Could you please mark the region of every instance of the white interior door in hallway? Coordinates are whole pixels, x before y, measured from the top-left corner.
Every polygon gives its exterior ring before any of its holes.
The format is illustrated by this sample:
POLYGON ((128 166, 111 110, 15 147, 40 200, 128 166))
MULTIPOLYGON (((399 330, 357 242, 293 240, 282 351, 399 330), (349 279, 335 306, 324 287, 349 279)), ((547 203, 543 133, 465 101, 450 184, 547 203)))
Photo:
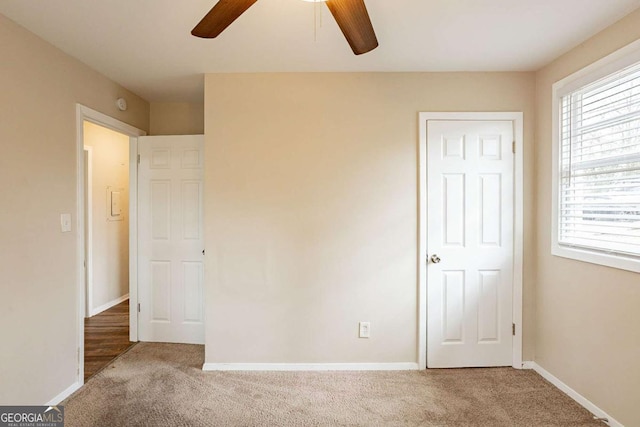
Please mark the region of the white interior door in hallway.
POLYGON ((192 136, 156 136, 139 138, 139 214, 138 218, 139 236, 139 341, 204 344, 204 302, 203 293, 204 271, 203 206, 203 135, 192 136))
POLYGON ((512 366, 512 357, 514 222, 514 155, 511 148, 514 138, 514 125, 512 121, 429 120, 427 124, 427 312, 427 367, 433 368, 512 366))

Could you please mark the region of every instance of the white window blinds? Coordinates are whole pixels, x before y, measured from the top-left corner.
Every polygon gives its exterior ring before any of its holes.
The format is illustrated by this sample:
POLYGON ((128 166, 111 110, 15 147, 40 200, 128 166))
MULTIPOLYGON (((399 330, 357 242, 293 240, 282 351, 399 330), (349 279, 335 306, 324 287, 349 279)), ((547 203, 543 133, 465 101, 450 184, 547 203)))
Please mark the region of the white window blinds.
POLYGON ((560 113, 560 158, 558 228, 558 245, 582 248, 608 253, 635 257, 640 256, 640 64, 636 64, 565 95, 561 98, 560 113))

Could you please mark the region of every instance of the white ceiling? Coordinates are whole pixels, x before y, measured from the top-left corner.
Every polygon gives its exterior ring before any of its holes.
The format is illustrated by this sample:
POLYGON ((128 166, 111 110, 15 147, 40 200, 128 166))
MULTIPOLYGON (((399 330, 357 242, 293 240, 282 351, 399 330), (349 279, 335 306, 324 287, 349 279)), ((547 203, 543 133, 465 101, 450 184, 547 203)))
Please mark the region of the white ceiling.
POLYGON ((354 56, 326 6, 321 4, 322 22, 314 41, 314 4, 297 0, 260 0, 216 39, 206 40, 191 36, 190 31, 214 4, 214 0, 0 0, 0 12, 61 49, 150 101, 190 101, 203 99, 203 73, 228 72, 375 71, 525 71, 539 68, 640 6, 639 0, 365 0, 380 43, 376 50, 360 56, 354 56))

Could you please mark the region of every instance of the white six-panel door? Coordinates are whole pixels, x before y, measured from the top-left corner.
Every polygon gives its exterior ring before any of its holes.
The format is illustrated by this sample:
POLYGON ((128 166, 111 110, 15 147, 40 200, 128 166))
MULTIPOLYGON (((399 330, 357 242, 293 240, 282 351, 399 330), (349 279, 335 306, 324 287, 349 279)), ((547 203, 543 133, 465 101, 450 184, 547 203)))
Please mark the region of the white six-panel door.
POLYGON ((513 220, 514 156, 512 152, 513 121, 482 121, 428 120, 427 125, 427 323, 427 364, 428 368, 503 366, 512 366, 513 220))
POLYGON ((203 198, 203 135, 193 136, 160 136, 139 138, 139 214, 138 218, 139 240, 139 253, 138 288, 140 308, 139 317, 139 340, 144 341, 203 344, 204 340, 204 318, 203 283, 204 279, 203 198))

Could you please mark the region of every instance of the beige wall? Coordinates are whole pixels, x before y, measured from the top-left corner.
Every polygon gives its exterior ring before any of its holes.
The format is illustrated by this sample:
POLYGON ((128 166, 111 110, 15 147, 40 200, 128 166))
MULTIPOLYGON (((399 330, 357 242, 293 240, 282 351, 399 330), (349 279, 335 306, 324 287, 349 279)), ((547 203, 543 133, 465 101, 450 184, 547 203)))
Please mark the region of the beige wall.
POLYGON ((91 223, 92 247, 91 265, 92 273, 92 288, 90 305, 92 315, 97 314, 96 309, 118 300, 129 293, 129 214, 128 210, 129 190, 129 137, 90 122, 84 122, 84 145, 91 148, 92 168, 92 204, 89 208, 92 213, 91 223), (122 213, 116 222, 110 215, 111 204, 107 192, 108 187, 121 190, 122 213))
MULTIPOLYGON (((205 218, 207 255, 206 310, 206 362, 417 362, 417 181, 418 111, 523 111, 525 119, 525 213, 532 211, 533 116, 535 84, 533 73, 367 73, 317 74, 280 74, 206 75, 206 135, 205 218), (371 321, 371 339, 357 339, 358 321, 371 321)), ((525 236, 525 358, 533 358, 533 278, 531 217, 527 214, 525 236)))
POLYGON ((537 206, 537 246, 538 270, 536 300, 537 311, 535 360, 540 365, 622 423, 628 426, 640 425, 639 393, 640 371, 640 274, 557 257, 550 255, 551 215, 551 87, 553 83, 618 49, 640 37, 640 9, 537 72, 536 180, 538 197, 537 206))
POLYGON ((0 192, 2 199, 0 206, 0 294, 0 404, 42 404, 53 398, 75 382, 78 299, 76 287, 76 103, 80 103, 143 129, 148 129, 149 104, 0 15, 0 92, 2 96, 0 104, 0 192), (71 233, 60 233, 60 213, 72 213, 74 226, 71 233), (130 104, 127 112, 117 111, 115 100, 122 95, 130 104))
POLYGON ((189 135, 204 134, 204 103, 172 102, 152 102, 150 105, 150 135, 189 135))

